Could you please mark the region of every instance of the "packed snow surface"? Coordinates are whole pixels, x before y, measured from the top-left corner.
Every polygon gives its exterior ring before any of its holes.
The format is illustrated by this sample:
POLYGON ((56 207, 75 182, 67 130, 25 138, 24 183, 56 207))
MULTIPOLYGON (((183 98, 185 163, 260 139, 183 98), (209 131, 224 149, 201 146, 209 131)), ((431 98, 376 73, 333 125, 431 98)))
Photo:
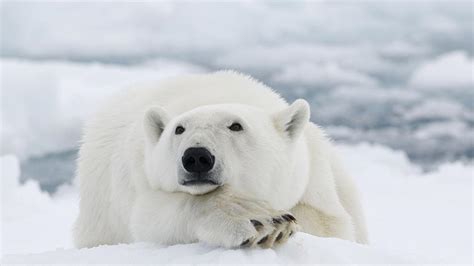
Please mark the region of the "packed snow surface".
POLYGON ((385 262, 400 263, 404 262, 403 260, 389 255, 379 250, 369 247, 337 239, 321 238, 298 232, 287 244, 273 249, 226 249, 213 247, 200 243, 183 245, 165 246, 156 245, 149 243, 139 243, 128 245, 102 246, 96 248, 79 250, 59 250, 36 254, 7 256, 4 261, 8 263, 127 263, 133 264, 142 263, 234 263, 240 264, 259 263, 285 264, 290 263, 381 263, 385 262))

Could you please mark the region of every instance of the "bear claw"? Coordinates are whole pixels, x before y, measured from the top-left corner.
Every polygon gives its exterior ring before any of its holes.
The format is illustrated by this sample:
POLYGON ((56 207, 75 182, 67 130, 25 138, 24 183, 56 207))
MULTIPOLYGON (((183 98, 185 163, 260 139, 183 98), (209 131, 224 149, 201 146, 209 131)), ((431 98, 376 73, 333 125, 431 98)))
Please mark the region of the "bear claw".
POLYGON ((268 235, 264 237, 256 244, 262 245, 261 244, 265 243, 268 239, 268 235))
POLYGON ((283 222, 281 218, 273 218, 272 220, 274 224, 281 224, 283 222))
POLYGON ((257 230, 262 227, 263 227, 263 225, 260 221, 256 220, 250 220, 250 221, 254 226, 257 230))
POLYGON ((275 241, 278 241, 282 239, 283 235, 283 234, 281 231, 276 238, 275 241))
POLYGON ((250 239, 246 239, 248 240, 243 241, 240 246, 246 246, 248 243, 249 245, 250 239))
POLYGON ((282 215, 282 217, 287 221, 296 221, 296 219, 293 215, 289 214, 282 215))
POLYGON ((255 219, 248 219, 256 230, 257 230, 256 235, 251 236, 240 244, 240 248, 246 248, 258 246, 265 249, 280 245, 286 242, 288 238, 294 235, 295 231, 298 227, 296 223, 296 219, 293 215, 288 213, 285 213, 278 216, 269 217, 263 221, 255 219))

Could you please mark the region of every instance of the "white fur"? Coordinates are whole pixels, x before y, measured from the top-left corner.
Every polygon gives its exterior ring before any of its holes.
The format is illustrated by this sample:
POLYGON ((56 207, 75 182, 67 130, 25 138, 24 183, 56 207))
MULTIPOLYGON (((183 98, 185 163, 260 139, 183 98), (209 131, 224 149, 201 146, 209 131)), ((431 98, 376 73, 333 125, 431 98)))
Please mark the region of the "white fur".
POLYGON ((356 190, 350 177, 344 172, 328 139, 318 127, 309 121, 309 105, 303 100, 297 100, 290 106, 278 95, 269 88, 247 76, 232 72, 219 72, 206 75, 191 75, 168 80, 150 87, 135 89, 114 99, 87 124, 78 162, 77 176, 80 183, 80 212, 75 229, 75 242, 77 247, 89 247, 105 244, 127 243, 135 241, 150 241, 169 244, 201 241, 225 247, 235 247, 249 238, 252 246, 267 234, 274 239, 281 232, 285 240, 297 227, 292 223, 272 224, 271 219, 290 211, 295 215, 303 231, 321 236, 336 237, 366 243, 367 237, 364 220, 356 190), (179 183, 182 171, 181 158, 185 149, 196 146, 205 147, 215 156, 221 187, 209 185, 195 186, 184 186, 179 183), (243 131, 235 132, 228 129, 236 121, 242 124, 243 131), (258 230, 250 222, 251 218, 263 222, 263 229, 258 230), (184 134, 175 135, 175 129, 179 124, 185 128, 184 134))

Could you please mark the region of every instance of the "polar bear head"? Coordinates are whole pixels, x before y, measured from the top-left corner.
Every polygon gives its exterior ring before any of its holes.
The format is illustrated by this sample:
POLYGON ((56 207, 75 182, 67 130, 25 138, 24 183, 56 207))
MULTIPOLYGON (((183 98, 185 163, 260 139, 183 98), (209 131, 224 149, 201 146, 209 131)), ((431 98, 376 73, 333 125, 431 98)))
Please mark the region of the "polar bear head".
POLYGON ((175 117, 171 117, 166 110, 156 106, 147 110, 144 118, 145 146, 145 172, 151 187, 173 192, 179 191, 195 194, 204 194, 224 185, 229 185, 240 191, 250 193, 254 196, 268 197, 269 189, 274 190, 281 180, 288 180, 294 173, 294 168, 307 165, 298 147, 301 142, 302 133, 309 120, 309 106, 305 100, 297 100, 285 109, 270 114, 263 110, 249 105, 233 104, 205 105, 191 110, 175 117))

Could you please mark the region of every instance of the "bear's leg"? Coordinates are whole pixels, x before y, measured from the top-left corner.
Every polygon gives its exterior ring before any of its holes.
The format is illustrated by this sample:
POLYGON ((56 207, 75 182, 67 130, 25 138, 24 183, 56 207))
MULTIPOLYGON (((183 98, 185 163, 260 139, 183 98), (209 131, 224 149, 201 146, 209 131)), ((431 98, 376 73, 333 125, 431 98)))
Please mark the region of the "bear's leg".
POLYGON ((117 223, 118 219, 115 219, 115 223, 111 221, 112 216, 110 214, 107 207, 100 207, 101 203, 100 201, 92 202, 91 201, 85 202, 81 199, 81 210, 74 226, 74 243, 77 248, 88 248, 103 245, 109 245, 121 243, 128 243, 129 241, 123 232, 128 232, 120 227, 117 223))
POLYGON ((335 237, 363 243, 363 239, 358 237, 359 225, 362 220, 357 218, 362 217, 360 209, 357 209, 359 200, 356 196, 355 189, 349 176, 343 174, 343 168, 338 162, 334 149, 330 141, 328 141, 323 132, 315 124, 311 123, 307 126, 306 136, 309 152, 310 174, 307 189, 300 201, 292 210, 297 217, 305 232, 319 236, 335 237))
POLYGON ((348 221, 347 217, 339 217, 327 215, 323 211, 318 210, 311 206, 303 203, 300 203, 290 210, 295 216, 297 218, 298 222, 301 227, 301 231, 310 234, 317 236, 324 237, 334 237, 348 240, 355 241, 354 236, 354 228, 352 224, 348 221))
POLYGON ((347 212, 351 216, 355 229, 356 240, 358 243, 367 244, 368 242, 368 235, 363 209, 358 190, 353 180, 344 170, 339 160, 335 158, 332 162, 333 166, 334 175, 336 179, 336 184, 338 196, 342 205, 347 212))
POLYGON ((164 244, 190 243, 200 241, 213 245, 229 248, 243 246, 259 246, 265 248, 285 242, 291 234, 297 230, 297 225, 294 217, 286 212, 279 212, 271 209, 264 203, 246 200, 236 197, 223 188, 219 188, 215 191, 204 195, 198 196, 182 193, 171 193, 160 191, 155 191, 147 193, 140 193, 136 201, 132 212, 131 227, 132 234, 135 241, 149 241, 164 244))

